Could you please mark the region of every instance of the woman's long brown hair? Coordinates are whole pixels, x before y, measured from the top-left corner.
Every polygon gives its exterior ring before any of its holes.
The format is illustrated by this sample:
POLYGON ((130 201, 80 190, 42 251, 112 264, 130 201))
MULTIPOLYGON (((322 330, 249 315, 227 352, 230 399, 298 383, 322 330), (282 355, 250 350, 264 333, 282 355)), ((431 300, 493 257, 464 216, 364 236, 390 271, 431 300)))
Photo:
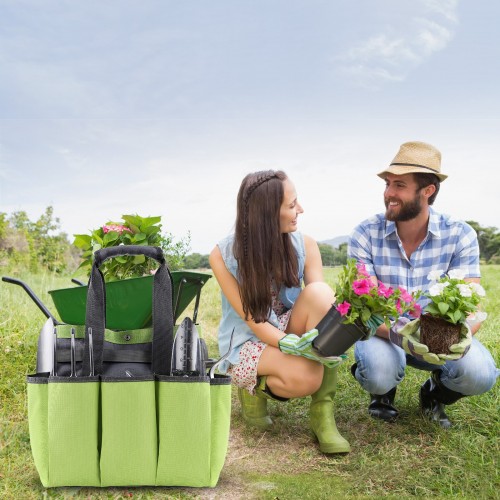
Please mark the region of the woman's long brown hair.
POLYGON ((284 196, 284 181, 288 178, 283 171, 268 170, 249 174, 243 180, 237 197, 237 212, 233 252, 238 264, 238 278, 240 295, 246 320, 250 317, 257 323, 265 322, 268 318, 272 303, 271 290, 271 282, 273 278, 278 290, 283 285, 290 287, 299 285, 297 256, 289 234, 280 232, 280 209, 284 196))

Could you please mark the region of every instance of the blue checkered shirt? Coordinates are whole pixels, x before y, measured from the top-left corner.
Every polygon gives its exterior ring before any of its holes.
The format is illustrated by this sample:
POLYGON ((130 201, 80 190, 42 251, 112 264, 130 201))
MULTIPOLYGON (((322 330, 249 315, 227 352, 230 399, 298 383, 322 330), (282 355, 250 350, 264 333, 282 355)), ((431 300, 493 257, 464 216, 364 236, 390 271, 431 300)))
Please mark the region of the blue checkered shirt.
MULTIPOLYGON (((447 272, 453 269, 462 269, 467 277, 480 277, 479 256, 479 248, 476 233, 472 227, 466 223, 436 212, 429 206, 430 215, 427 235, 409 259, 406 255, 394 222, 386 220, 384 214, 379 214, 362 222, 351 233, 348 245, 348 255, 365 264, 367 272, 386 285, 393 287, 401 286, 410 292, 429 289, 428 273, 433 270, 440 270, 447 272)), ((419 300, 420 305, 425 306, 428 300, 419 300)))

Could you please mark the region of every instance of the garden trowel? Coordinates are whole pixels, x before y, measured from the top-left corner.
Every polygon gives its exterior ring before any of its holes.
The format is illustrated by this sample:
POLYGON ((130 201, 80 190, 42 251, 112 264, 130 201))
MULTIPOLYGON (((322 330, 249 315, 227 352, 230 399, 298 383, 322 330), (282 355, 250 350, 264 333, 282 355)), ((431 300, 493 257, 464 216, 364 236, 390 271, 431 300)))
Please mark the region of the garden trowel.
POLYGON ((202 354, 200 347, 200 338, 196 326, 190 318, 186 316, 179 326, 174 340, 172 354, 172 375, 179 376, 197 376, 204 374, 202 354))

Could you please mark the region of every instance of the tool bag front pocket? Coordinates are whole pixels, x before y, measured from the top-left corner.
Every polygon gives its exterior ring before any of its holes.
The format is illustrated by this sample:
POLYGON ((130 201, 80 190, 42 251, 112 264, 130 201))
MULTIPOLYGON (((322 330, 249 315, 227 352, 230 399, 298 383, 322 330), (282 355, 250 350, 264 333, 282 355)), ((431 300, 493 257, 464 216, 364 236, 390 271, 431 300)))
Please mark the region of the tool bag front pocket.
POLYGON ((133 379, 119 380, 103 377, 101 387, 102 440, 100 461, 101 477, 101 486, 154 485, 156 477, 157 453, 157 429, 155 399, 155 385, 153 377, 141 380, 133 379))

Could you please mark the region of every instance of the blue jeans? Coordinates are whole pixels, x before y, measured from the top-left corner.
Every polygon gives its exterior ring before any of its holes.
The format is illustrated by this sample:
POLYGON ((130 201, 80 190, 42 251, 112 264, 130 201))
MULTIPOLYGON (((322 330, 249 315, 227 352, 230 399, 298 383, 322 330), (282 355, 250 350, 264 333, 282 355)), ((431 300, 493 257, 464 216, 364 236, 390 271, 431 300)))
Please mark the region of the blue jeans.
POLYGON ((406 365, 425 371, 442 370, 440 378, 444 386, 451 390, 467 396, 483 394, 488 391, 495 385, 496 379, 500 374, 490 353, 476 338, 472 339, 471 347, 464 357, 455 361, 448 361, 443 365, 435 365, 419 360, 408 354, 401 348, 382 338, 375 336, 366 341, 358 341, 355 345, 355 358, 357 365, 355 377, 363 388, 371 394, 380 395, 387 393, 404 379, 406 365))

